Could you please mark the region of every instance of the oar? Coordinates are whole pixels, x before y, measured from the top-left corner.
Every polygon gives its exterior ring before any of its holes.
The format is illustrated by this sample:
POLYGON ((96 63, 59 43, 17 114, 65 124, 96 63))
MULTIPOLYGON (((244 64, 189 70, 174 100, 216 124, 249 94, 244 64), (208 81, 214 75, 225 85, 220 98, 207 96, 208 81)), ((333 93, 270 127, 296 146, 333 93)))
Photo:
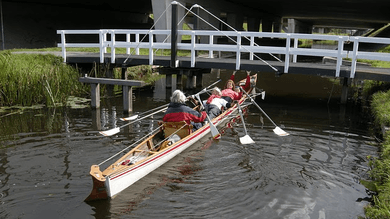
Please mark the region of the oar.
POLYGON ((238 107, 238 109, 242 122, 244 128, 245 136, 241 137, 240 136, 240 140, 241 144, 248 144, 255 143, 247 133, 247 131, 244 120, 242 112, 242 110, 239 103, 237 103, 238 107))
POLYGON ((272 120, 264 111, 253 99, 251 96, 249 96, 245 90, 241 88, 241 87, 240 85, 240 89, 249 97, 251 101, 257 108, 261 110, 264 115, 272 122, 275 127, 273 130, 275 134, 279 135, 280 136, 287 136, 290 134, 286 132, 276 125, 272 120))
MULTIPOLYGON (((217 129, 214 125, 211 120, 207 114, 206 112, 207 119, 208 119, 211 132, 212 135, 214 139, 220 139, 221 137, 221 135, 217 129)), ((196 94, 195 96, 201 104, 203 107, 204 108, 205 108, 202 101, 201 100, 199 96, 199 94, 196 94)))
MULTIPOLYGON (((105 136, 111 136, 120 132, 120 129, 133 123, 141 120, 163 111, 167 109, 169 104, 168 102, 168 104, 160 106, 151 110, 149 110, 149 112, 160 108, 163 107, 165 107, 153 113, 147 115, 141 118, 138 118, 138 115, 136 115, 126 118, 120 120, 126 121, 133 120, 135 121, 128 123, 119 127, 118 127, 105 131, 98 132, 101 134, 105 136), (133 119, 137 119, 135 120, 133 119)), ((215 82, 202 90, 196 94, 198 95, 207 91, 207 89, 219 82, 222 80, 220 79, 215 82)), ((146 113, 141 113, 143 114, 147 113, 145 112, 146 113)))
POLYGON ((170 104, 168 103, 169 104, 162 105, 153 109, 146 111, 137 115, 135 115, 125 118, 120 118, 120 120, 125 121, 131 121, 136 119, 141 115, 142 115, 146 114, 155 110, 157 110, 161 108, 166 107, 170 104))
POLYGON ((167 109, 167 107, 164 108, 159 110, 153 113, 147 115, 141 118, 135 120, 119 127, 105 131, 98 132, 101 134, 105 136, 111 136, 120 132, 120 129, 124 127, 134 123, 143 119, 151 116, 167 109))
MULTIPOLYGON (((155 110, 157 110, 163 107, 167 107, 169 104, 170 103, 163 105, 150 110, 144 112, 140 114, 131 116, 126 118, 120 118, 120 120, 125 121, 131 121, 136 119, 139 118, 140 115, 142 115, 146 114, 155 110)), ((218 80, 212 84, 198 92, 198 94, 201 94, 207 92, 208 89, 212 86, 216 84, 222 80, 220 79, 218 80)))

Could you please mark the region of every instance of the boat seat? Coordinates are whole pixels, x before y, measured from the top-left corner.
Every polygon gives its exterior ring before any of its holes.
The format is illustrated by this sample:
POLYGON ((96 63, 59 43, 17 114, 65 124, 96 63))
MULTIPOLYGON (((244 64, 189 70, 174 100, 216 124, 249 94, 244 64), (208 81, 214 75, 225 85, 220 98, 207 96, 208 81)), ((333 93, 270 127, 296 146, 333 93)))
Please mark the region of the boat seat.
POLYGON ((185 121, 175 122, 164 122, 160 121, 158 125, 162 125, 162 130, 163 128, 165 138, 167 138, 168 137, 179 129, 181 129, 176 133, 179 137, 180 136, 181 139, 186 137, 187 136, 192 133, 193 127, 193 125, 189 124, 188 123, 187 125, 185 121))

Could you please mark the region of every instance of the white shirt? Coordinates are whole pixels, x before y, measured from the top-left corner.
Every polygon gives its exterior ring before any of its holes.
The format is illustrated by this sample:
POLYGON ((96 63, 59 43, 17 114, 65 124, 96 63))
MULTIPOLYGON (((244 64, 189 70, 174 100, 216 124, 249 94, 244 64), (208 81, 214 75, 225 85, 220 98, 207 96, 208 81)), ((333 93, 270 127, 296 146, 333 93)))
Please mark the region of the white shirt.
POLYGON ((226 107, 227 102, 228 103, 225 99, 219 98, 214 98, 211 102, 210 104, 212 104, 216 106, 217 106, 220 110, 222 106, 225 107, 226 107))

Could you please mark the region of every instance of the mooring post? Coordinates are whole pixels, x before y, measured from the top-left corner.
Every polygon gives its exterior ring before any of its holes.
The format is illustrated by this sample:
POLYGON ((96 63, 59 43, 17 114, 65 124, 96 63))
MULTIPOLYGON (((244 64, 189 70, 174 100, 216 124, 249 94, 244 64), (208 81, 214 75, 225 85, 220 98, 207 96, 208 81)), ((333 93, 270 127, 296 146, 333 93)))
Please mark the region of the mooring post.
POLYGON ((176 63, 177 57, 177 38, 178 34, 177 27, 177 3, 175 0, 173 3, 172 1, 172 5, 171 30, 171 59, 170 66, 171 68, 175 68, 177 67, 176 63))
POLYGON ((203 76, 202 72, 198 72, 196 75, 196 88, 200 88, 204 87, 202 85, 203 76))
POLYGON ((132 111, 132 94, 133 96, 132 90, 132 86, 128 86, 124 85, 122 86, 123 98, 123 104, 124 110, 123 108, 124 113, 128 113, 132 111))
POLYGON ((91 107, 94 109, 100 108, 100 85, 95 83, 91 83, 91 107))

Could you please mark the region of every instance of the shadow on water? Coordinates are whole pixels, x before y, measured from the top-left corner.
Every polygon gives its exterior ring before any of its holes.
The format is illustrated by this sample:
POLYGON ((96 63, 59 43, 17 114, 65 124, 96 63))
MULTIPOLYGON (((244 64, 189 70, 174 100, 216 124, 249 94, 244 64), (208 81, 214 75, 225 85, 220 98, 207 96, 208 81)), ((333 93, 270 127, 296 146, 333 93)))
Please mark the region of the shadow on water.
MULTIPOLYGON (((242 124, 238 123, 231 129, 226 129, 221 140, 213 141, 207 136, 163 166, 142 179, 113 199, 87 203, 83 202, 91 190, 92 182, 89 174, 90 166, 101 162, 157 127, 156 122, 164 116, 159 114, 127 127, 115 136, 103 137, 98 134, 98 130, 105 130, 125 124, 117 119, 124 116, 120 96, 102 100, 102 109, 95 111, 88 108, 75 109, 69 108, 41 109, 0 117, 0 218, 7 218, 287 218, 356 218, 363 213, 367 195, 359 180, 367 178, 367 155, 376 155, 378 149, 372 145, 374 139, 366 128, 368 122, 357 106, 349 106, 341 111, 336 94, 327 105, 331 83, 325 82, 321 89, 327 93, 319 99, 293 98, 278 90, 273 81, 288 83, 291 78, 267 78, 261 75, 258 87, 270 90, 265 100, 255 99, 274 122, 291 134, 285 138, 272 133, 273 125, 255 106, 250 106, 245 121, 249 134, 256 143, 242 146, 238 141, 244 132, 242 124)), ((134 113, 142 112, 167 103, 170 93, 165 91, 164 82, 160 80, 152 90, 140 89, 135 91, 134 113)), ((208 85, 215 81, 215 75, 204 76, 204 84, 208 85)), ((221 87, 231 73, 220 71, 224 81, 217 85, 221 87)), ((291 85, 287 88, 304 95, 305 91, 291 85)), ((245 72, 239 72, 236 77, 240 79, 245 76, 245 72)))

